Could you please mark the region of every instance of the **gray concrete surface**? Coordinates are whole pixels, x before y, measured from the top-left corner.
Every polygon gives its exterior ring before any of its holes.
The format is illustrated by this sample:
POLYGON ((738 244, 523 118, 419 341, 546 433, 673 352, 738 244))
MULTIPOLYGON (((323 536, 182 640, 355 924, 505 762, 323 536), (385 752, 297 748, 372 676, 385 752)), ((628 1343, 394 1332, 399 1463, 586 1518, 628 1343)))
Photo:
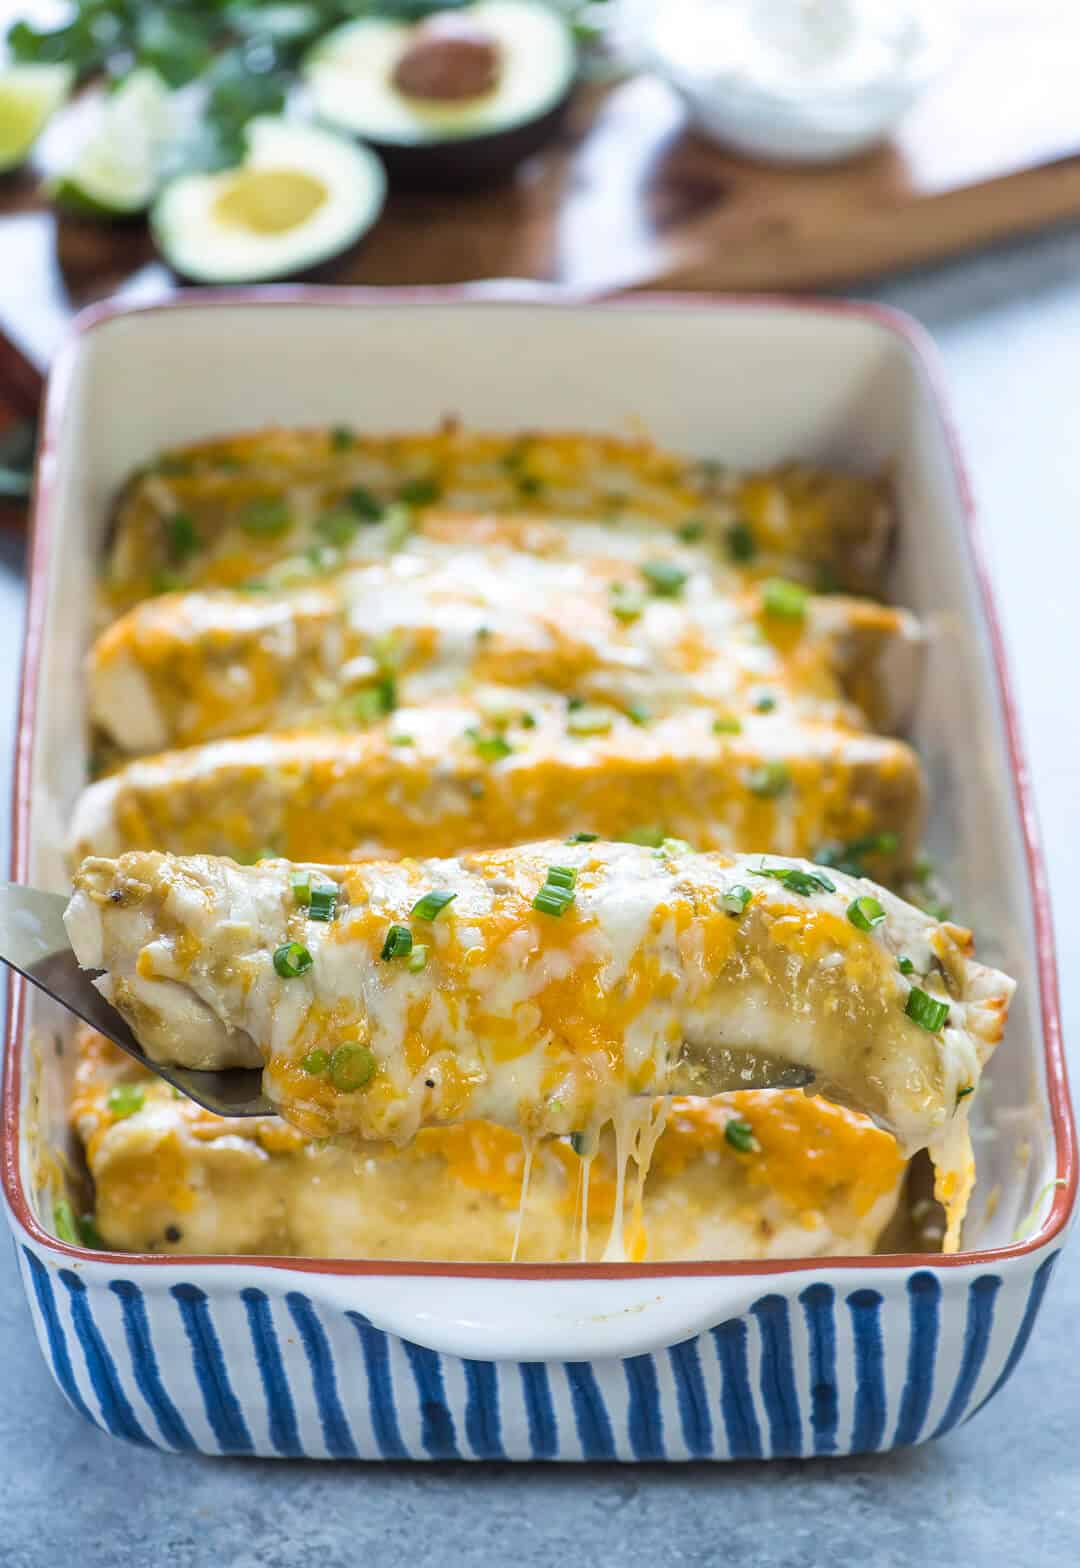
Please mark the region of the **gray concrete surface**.
MULTIPOLYGON (((183 1459, 129 1448, 91 1429, 64 1405, 40 1361, 10 1255, 0 1254, 0 1568, 46 1568, 75 1561, 82 1568, 322 1568, 377 1563, 379 1568, 501 1568, 505 1564, 723 1563, 748 1568, 799 1568, 820 1564, 986 1568, 1080 1563, 1080 1361, 1073 1336, 1080 1311, 1080 1243, 1059 1269, 1028 1355, 1011 1384, 974 1424, 919 1450, 867 1459, 706 1468, 366 1467, 183 1459)), ((1080 234, 1077 229, 862 291, 917 315, 938 338, 989 541, 1047 845, 1059 937, 1066 1026, 1080 1054, 1080 832, 1069 830, 1080 806, 1080 738, 1075 687, 1080 648, 1080 234)), ((0 538, 0 780, 9 778, 10 720, 18 654, 21 583, 18 545, 0 538)))

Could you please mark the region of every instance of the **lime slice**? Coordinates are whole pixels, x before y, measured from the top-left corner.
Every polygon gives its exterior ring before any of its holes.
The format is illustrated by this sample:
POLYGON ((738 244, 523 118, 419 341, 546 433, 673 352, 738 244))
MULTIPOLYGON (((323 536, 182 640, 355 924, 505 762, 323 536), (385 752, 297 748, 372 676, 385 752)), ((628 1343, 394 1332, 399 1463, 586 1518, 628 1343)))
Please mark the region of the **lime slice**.
POLYGON ((22 64, 0 69, 0 173, 12 170, 24 161, 48 120, 69 95, 75 75, 71 67, 60 64, 22 64))
POLYGON ((59 204, 82 215, 106 218, 131 216, 148 208, 160 184, 164 154, 173 126, 172 94, 156 72, 146 68, 133 71, 113 93, 103 99, 95 124, 72 164, 49 181, 49 194, 59 204))

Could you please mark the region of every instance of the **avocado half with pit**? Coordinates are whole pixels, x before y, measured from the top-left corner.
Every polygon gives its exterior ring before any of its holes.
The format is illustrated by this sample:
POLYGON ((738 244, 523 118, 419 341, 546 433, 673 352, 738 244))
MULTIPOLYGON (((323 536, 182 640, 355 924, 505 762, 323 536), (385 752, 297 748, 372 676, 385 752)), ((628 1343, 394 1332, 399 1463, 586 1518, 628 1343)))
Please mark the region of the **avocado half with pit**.
POLYGON ((284 118, 266 116, 251 120, 246 130, 246 156, 238 166, 221 172, 184 175, 168 183, 151 211, 151 227, 158 250, 176 273, 192 282, 228 284, 277 280, 308 272, 353 247, 377 219, 385 200, 385 173, 377 157, 369 149, 325 130, 284 118))
POLYGON ((500 178, 543 146, 556 131, 569 103, 578 67, 574 38, 564 18, 541 0, 479 0, 411 24, 375 15, 345 24, 324 37, 305 58, 302 71, 319 121, 361 138, 378 151, 393 178, 414 184, 454 185, 500 178))

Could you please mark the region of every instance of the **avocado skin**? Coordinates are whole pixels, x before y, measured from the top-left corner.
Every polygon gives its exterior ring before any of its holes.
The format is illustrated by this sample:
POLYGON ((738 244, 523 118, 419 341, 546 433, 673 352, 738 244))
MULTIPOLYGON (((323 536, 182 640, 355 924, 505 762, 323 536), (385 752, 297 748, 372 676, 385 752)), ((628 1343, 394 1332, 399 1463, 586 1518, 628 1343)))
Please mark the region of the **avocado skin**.
POLYGON ((488 184, 507 179, 520 164, 539 151, 558 135, 573 99, 574 86, 571 82, 562 98, 540 116, 505 128, 475 136, 407 144, 387 142, 374 138, 362 138, 382 159, 393 186, 422 189, 450 189, 488 184))

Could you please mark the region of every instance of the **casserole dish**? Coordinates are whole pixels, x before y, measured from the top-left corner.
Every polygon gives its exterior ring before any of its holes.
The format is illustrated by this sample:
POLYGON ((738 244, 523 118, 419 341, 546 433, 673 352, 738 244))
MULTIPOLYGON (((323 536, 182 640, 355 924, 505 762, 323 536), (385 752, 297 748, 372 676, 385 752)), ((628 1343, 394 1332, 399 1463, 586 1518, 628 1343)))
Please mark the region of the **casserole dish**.
POLYGON ((509 429, 554 423, 615 432, 637 419, 664 445, 752 466, 798 456, 874 469, 891 464, 901 519, 892 593, 931 627, 927 674, 910 729, 932 783, 930 845, 985 958, 1019 978, 1008 1036, 981 1097, 980 1176, 960 1252, 759 1263, 511 1266, 99 1254, 53 1237, 47 1173, 67 1156, 67 1021, 39 997, 13 986, 6 1070, 3 1186, 41 1347, 70 1402, 107 1431, 165 1448, 321 1457, 721 1458, 863 1451, 930 1438, 970 1415, 1010 1376, 1028 1340, 1072 1211, 1075 1189, 1074 1133, 1064 1077, 1049 917, 1024 769, 991 605, 973 541, 969 504, 923 343, 898 318, 858 306, 656 299, 593 305, 481 290, 419 294, 287 289, 237 297, 189 296, 147 311, 90 313, 59 360, 50 385, 34 512, 33 575, 16 794, 15 877, 41 885, 65 885, 63 843, 74 797, 84 782, 82 657, 90 634, 91 594, 109 503, 122 476, 160 446, 274 421, 310 425, 347 416, 358 429, 417 428, 453 411, 470 426, 509 429))

